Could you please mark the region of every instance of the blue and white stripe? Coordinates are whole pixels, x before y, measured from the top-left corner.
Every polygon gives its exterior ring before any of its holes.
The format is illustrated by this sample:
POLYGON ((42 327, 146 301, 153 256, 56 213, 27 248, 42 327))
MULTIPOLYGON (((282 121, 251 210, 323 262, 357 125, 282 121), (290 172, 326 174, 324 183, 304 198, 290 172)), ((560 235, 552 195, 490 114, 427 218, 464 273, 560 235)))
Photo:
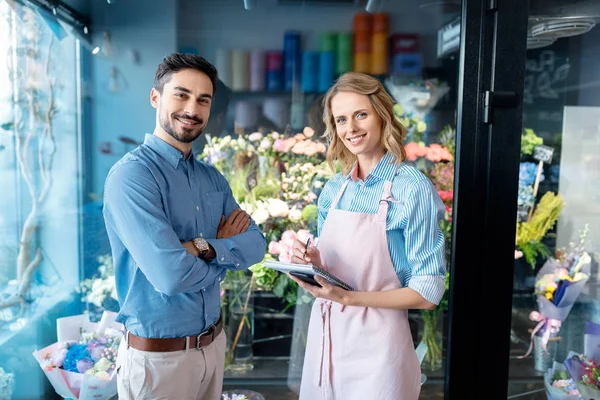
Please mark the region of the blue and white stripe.
POLYGON ((379 201, 383 194, 385 180, 393 181, 391 192, 394 200, 389 203, 386 225, 389 252, 397 274, 403 287, 408 287, 418 292, 426 299, 435 304, 439 304, 445 291, 445 278, 446 274, 444 237, 439 224, 445 213, 445 207, 431 181, 417 169, 406 164, 402 164, 397 168, 395 164, 390 164, 393 155, 387 153, 365 180, 353 180, 350 174, 346 175, 338 174, 327 182, 318 200, 319 217, 318 222, 319 235, 332 203, 345 181, 350 180, 336 208, 349 211, 373 214, 378 213, 379 201))

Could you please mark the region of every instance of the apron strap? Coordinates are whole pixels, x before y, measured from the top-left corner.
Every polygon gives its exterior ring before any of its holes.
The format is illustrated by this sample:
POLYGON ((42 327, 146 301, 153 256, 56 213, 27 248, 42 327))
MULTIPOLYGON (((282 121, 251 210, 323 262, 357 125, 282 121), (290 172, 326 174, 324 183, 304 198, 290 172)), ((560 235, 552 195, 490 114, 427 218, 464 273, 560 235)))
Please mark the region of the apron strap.
POLYGON ((320 303, 320 307, 322 322, 321 349, 321 353, 319 369, 319 373, 317 377, 317 385, 321 390, 323 400, 333 400, 332 373, 332 364, 331 353, 332 349, 331 322, 331 312, 332 302, 328 300, 318 299, 316 300, 320 303))
POLYGON ((339 191, 338 192, 331 205, 329 211, 336 209, 339 201, 345 190, 349 182, 349 179, 346 179, 346 180, 339 191))
POLYGON ((389 209, 389 202, 395 201, 392 196, 391 193, 392 182, 387 180, 384 184, 384 190, 381 198, 379 203, 379 207, 377 220, 380 222, 386 222, 388 209, 389 209))

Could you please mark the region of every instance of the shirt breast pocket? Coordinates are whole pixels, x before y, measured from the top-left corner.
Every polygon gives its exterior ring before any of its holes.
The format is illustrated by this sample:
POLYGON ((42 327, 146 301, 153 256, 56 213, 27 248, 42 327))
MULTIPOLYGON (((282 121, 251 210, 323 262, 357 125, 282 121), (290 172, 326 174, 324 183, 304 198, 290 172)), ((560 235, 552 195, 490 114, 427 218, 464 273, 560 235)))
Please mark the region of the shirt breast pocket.
POLYGON ((205 195, 207 195, 209 210, 209 215, 208 217, 213 228, 217 228, 220 222, 221 218, 224 213, 224 192, 209 192, 205 195))

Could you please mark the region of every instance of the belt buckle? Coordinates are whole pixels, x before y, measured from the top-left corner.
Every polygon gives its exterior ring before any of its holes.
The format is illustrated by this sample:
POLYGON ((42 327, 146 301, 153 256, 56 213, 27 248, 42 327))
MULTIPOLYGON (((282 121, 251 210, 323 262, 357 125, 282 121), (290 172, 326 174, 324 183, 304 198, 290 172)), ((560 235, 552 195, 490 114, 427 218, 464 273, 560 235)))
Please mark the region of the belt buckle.
POLYGON ((197 336, 197 340, 196 347, 197 350, 201 349, 200 343, 201 341, 201 337, 207 335, 211 334, 212 330, 213 330, 213 326, 211 326, 204 332, 203 332, 197 336))

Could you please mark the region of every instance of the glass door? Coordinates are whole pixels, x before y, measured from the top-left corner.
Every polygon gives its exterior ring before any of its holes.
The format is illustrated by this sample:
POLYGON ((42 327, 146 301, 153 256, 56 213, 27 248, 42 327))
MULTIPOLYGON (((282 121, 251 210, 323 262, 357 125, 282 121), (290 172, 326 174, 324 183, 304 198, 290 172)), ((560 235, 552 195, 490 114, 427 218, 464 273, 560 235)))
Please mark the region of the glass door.
MULTIPOLYGON (((554 396, 571 393, 573 397, 596 398, 600 395, 596 382, 585 382, 581 361, 571 360, 574 354, 590 366, 590 378, 599 371, 591 362, 598 362, 596 324, 600 322, 600 293, 598 289, 598 253, 600 249, 600 182, 598 172, 600 148, 600 96, 597 89, 600 76, 598 50, 600 1, 532 1, 528 17, 527 51, 522 133, 518 179, 518 203, 514 272, 508 391, 514 398, 545 398, 544 392, 554 396)), ((513 174, 506 179, 517 181, 517 175, 513 174)))

